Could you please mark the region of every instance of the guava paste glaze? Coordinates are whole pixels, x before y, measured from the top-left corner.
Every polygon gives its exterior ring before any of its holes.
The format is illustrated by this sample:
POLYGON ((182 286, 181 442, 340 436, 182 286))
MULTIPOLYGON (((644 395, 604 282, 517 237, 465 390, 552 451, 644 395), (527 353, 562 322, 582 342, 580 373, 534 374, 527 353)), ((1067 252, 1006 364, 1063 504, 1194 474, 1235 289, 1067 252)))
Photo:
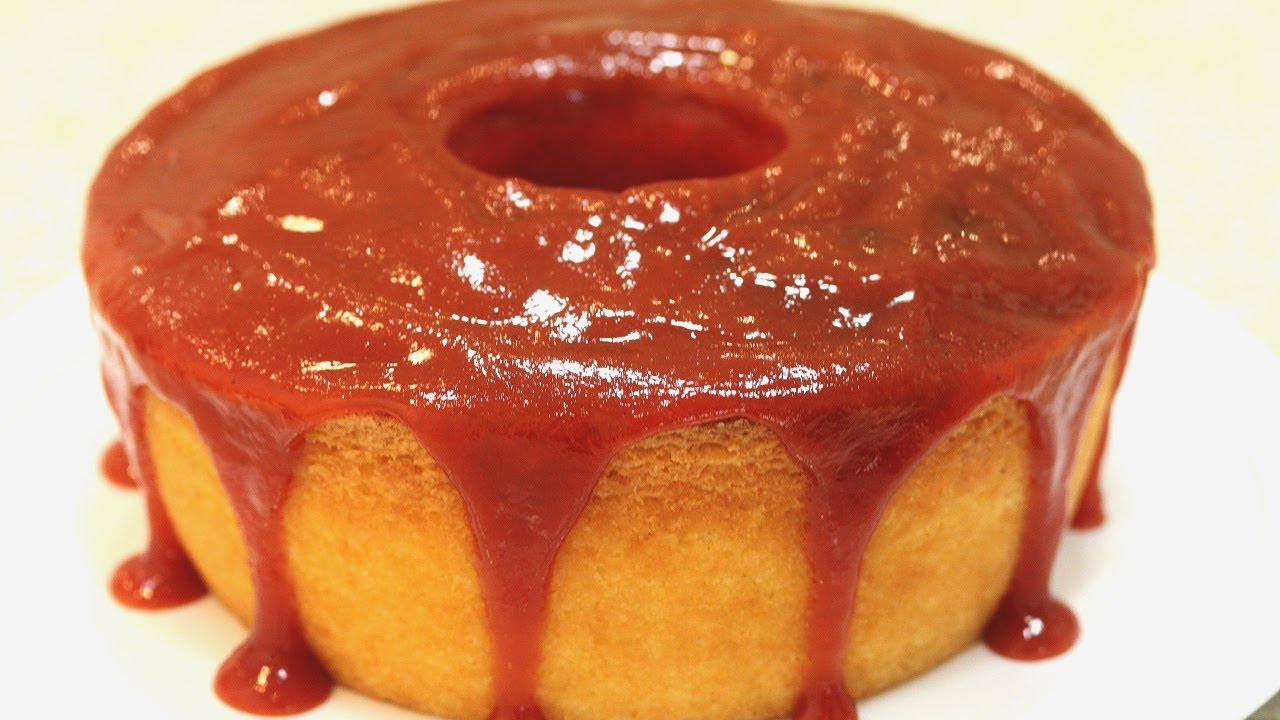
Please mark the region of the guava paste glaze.
POLYGON ((1018 567, 986 639, 1000 653, 1028 659, 1062 652, 1076 636, 1075 616, 1048 593, 1050 570, 1068 514, 1067 483, 1087 409, 1108 360, 1122 355, 1153 257, 1151 206, 1139 163, 1083 101, 1026 65, 997 52, 879 14, 741 0, 627 2, 460 0, 375 15, 269 46, 201 75, 149 113, 111 152, 91 192, 82 258, 104 347, 104 378, 123 431, 123 447, 150 508, 151 544, 116 573, 116 594, 134 606, 171 606, 203 592, 160 503, 143 433, 140 393, 147 388, 188 413, 209 449, 243 533, 257 596, 251 634, 219 671, 216 689, 233 706, 265 714, 296 712, 323 701, 332 683, 304 639, 284 556, 279 519, 304 434, 335 415, 380 412, 405 422, 449 477, 466 504, 491 634, 496 718, 541 718, 535 690, 549 580, 558 551, 614 453, 644 436, 693 424, 745 417, 770 427, 808 475, 807 552, 812 571, 805 680, 796 698, 796 719, 850 720, 856 713, 841 672, 863 552, 891 495, 917 462, 986 399, 1007 394, 1025 401, 1032 428, 1034 469, 1018 567))

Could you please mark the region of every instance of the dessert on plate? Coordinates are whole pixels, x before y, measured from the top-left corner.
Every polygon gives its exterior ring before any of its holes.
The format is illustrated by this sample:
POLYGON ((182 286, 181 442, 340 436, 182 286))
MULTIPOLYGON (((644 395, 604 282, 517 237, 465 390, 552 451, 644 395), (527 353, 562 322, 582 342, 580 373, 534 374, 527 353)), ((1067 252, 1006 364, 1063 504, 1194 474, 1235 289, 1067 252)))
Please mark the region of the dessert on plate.
POLYGON ((251 626, 246 640, 217 672, 216 690, 232 706, 269 715, 301 711, 324 700, 333 682, 444 718, 850 719, 860 698, 924 672, 982 636, 996 651, 1018 658, 1049 657, 1071 646, 1077 619, 1049 591, 1049 574, 1064 526, 1098 521, 1096 461, 1152 254, 1151 206, 1139 163, 1083 101, 1017 59, 898 19, 850 10, 752 2, 456 0, 374 15, 268 46, 199 76, 144 117, 109 154, 90 195, 83 261, 103 350, 103 374, 127 456, 149 509, 150 545, 116 571, 112 589, 128 605, 165 608, 210 591, 251 626))

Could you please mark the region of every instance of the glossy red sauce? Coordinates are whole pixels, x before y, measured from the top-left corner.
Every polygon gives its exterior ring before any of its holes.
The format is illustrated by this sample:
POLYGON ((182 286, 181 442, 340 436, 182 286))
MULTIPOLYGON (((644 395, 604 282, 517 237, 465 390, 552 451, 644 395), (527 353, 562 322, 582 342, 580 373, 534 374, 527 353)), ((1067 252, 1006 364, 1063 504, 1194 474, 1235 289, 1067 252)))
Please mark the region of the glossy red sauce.
MULTIPOLYGON (((1072 519, 1071 526, 1076 529, 1091 529, 1099 527, 1105 523, 1106 516, 1103 499, 1100 487, 1100 471, 1104 453, 1098 452, 1092 462, 1081 497, 1072 519)), ((1104 431, 1101 442, 1106 443, 1106 432, 1104 431)))
MULTIPOLYGON (((1017 572, 986 638, 1002 654, 1038 658, 1065 650, 1076 634, 1075 616, 1049 593, 1050 568, 1068 515, 1067 484, 1090 398, 1132 323, 1152 256, 1151 207, 1139 164, 1086 104, 1030 68, 993 51, 883 16, 755 2, 546 2, 531 11, 526 3, 468 0, 373 16, 266 48, 201 76, 142 120, 109 156, 90 197, 83 260, 105 347, 104 370, 134 467, 149 468, 134 400, 145 387, 188 412, 209 449, 243 532, 257 595, 254 628, 217 675, 218 694, 238 708, 265 714, 291 713, 323 701, 331 684, 303 637, 279 523, 302 437, 317 422, 342 414, 380 412, 404 421, 445 471, 467 506, 491 637, 496 718, 540 718, 535 689, 550 577, 558 552, 614 453, 646 435, 692 424, 745 416, 772 428, 810 478, 806 534, 812 577, 805 676, 794 715, 805 720, 846 720, 856 715, 842 671, 863 553, 887 502, 919 459, 986 400, 1003 394, 1024 400, 1033 426, 1033 476, 1017 572)), ((139 473, 153 520, 147 577, 193 577, 146 472, 139 473)))
POLYGON ((135 489, 137 485, 136 475, 131 468, 126 451, 122 442, 118 440, 113 442, 104 452, 100 461, 100 470, 104 478, 112 485, 127 489, 135 489))
MULTIPOLYGON (((132 608, 155 610, 179 606, 204 596, 207 592, 204 583, 181 545, 156 488, 154 470, 145 440, 141 396, 137 386, 122 376, 104 371, 104 382, 106 393, 123 431, 121 444, 126 456, 125 466, 131 467, 146 505, 149 535, 146 550, 128 558, 117 567, 110 580, 109 589, 120 603, 132 608)), ((104 357, 104 369, 112 364, 109 348, 104 357)))
MULTIPOLYGON (((1110 412, 1102 417, 1098 440, 1088 467, 1084 487, 1071 523, 1073 528, 1083 530, 1096 528, 1102 526, 1106 519, 1101 482, 1101 470, 1109 442, 1110 412)), ((1119 348, 1119 353, 1115 361, 1118 372, 1122 373, 1127 363, 1133 336, 1133 326, 1131 325, 1119 348)))
POLYGON ((777 154, 786 145, 783 129, 759 112, 730 105, 693 93, 682 93, 642 80, 632 78, 600 82, 544 80, 456 122, 445 141, 456 156, 474 168, 499 176, 514 176, 544 185, 617 191, 643 184, 680 179, 721 177, 752 169, 777 154))

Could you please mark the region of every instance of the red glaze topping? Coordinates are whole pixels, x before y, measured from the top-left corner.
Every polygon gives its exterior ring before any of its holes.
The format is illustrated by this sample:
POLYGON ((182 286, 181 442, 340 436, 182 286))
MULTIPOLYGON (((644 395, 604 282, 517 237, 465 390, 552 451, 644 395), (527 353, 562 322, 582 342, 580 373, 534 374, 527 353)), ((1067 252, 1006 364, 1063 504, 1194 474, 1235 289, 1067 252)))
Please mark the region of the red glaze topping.
POLYGON ((1095 457, 1090 469, 1082 495, 1072 520, 1072 527, 1076 529, 1091 529, 1101 526, 1105 521, 1106 515, 1099 483, 1100 468, 1104 453, 1098 453, 1095 457))
MULTIPOLYGON (((237 707, 263 713, 292 712, 324 699, 329 682, 302 637, 278 524, 301 436, 332 415, 380 411, 405 421, 447 473, 467 505, 493 642, 496 718, 537 718, 536 681, 547 589, 556 554, 613 454, 647 434, 700 422, 747 416, 772 428, 811 478, 807 534, 813 577, 805 683, 795 716, 844 720, 855 714, 841 671, 862 554, 891 495, 922 456, 986 399, 1003 394, 1025 399, 1034 429, 1035 471, 1017 573, 987 640, 1013 657, 1050 656, 1071 644, 1076 620, 1048 591, 1050 569, 1067 516, 1067 480, 1093 389, 1132 321, 1152 257, 1151 208, 1139 164, 1086 104, 1030 68, 1001 54, 885 16, 741 0, 596 2, 464 0, 373 16, 266 48, 201 76, 146 116, 113 150, 91 194, 83 260, 106 349, 105 374, 121 399, 147 386, 190 414, 209 448, 245 535, 258 597, 254 630, 218 675, 219 694, 237 707)), ((147 467, 138 423, 123 422, 133 465, 147 467)), ((151 519, 170 534, 151 543, 177 547, 162 510, 151 519)))
POLYGON ((100 462, 100 469, 105 479, 112 485, 127 489, 133 489, 137 487, 136 475, 131 468, 123 443, 117 439, 104 452, 100 462))
MULTIPOLYGON (((179 606, 204 596, 206 592, 205 584, 182 548, 155 486, 155 472, 146 449, 140 391, 127 374, 108 370, 104 374, 105 390, 123 431, 121 444, 126 458, 124 465, 133 469, 137 486, 142 490, 146 504, 149 532, 148 546, 146 550, 125 560, 115 571, 110 581, 111 592, 121 604, 134 608, 156 610, 179 606)), ((113 366, 109 348, 103 362, 104 370, 113 366)))

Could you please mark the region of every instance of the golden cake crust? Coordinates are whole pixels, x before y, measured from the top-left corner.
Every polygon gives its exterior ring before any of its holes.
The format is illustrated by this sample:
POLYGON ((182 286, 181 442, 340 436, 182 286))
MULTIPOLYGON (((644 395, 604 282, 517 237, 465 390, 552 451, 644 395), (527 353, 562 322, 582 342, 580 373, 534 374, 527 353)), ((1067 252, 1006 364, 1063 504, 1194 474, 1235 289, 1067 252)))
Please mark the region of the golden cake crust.
MULTIPOLYGON (((653 436, 626 448, 612 461, 556 561, 537 697, 551 719, 676 717, 733 720, 774 718, 787 713, 801 684, 808 571, 803 545, 805 476, 770 431, 745 419, 691 426, 653 436)), ((384 416, 359 415, 326 421, 309 431, 284 512, 285 549, 307 640, 337 680, 362 692, 443 717, 482 720, 493 706, 489 644, 471 534, 461 498, 405 425, 384 416)), ((974 641, 1001 598, 1015 564, 1030 472, 1030 426, 1022 403, 997 397, 982 405, 918 464, 889 504, 867 550, 844 670, 851 692, 865 697, 927 670, 974 641)), ((184 546, 214 593, 243 620, 252 617, 253 593, 240 532, 206 450, 187 416, 151 393, 146 402, 147 436, 160 492, 184 546)), ((1076 505, 1117 378, 1113 362, 1095 398, 1078 452, 1070 496, 1076 505)))

